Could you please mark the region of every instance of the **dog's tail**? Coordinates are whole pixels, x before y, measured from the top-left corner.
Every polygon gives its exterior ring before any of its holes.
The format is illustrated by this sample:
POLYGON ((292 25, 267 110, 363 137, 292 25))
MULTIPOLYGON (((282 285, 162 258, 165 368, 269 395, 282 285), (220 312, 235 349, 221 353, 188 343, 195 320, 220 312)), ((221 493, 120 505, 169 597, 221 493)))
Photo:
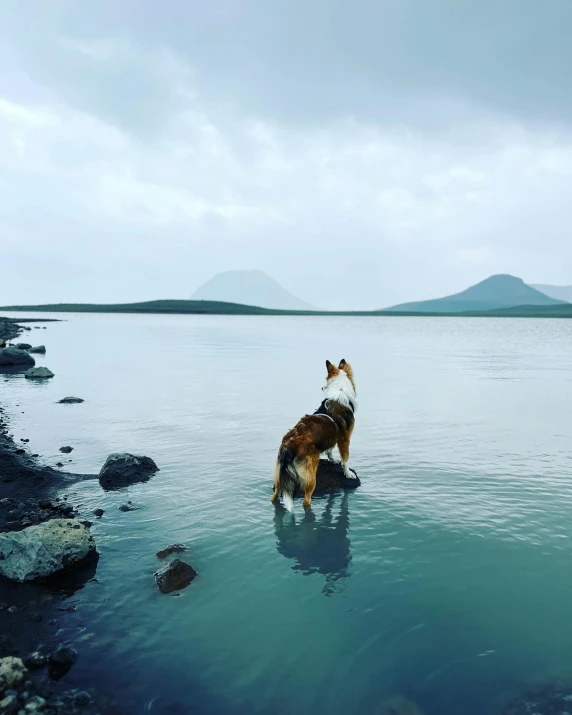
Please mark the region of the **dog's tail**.
POLYGON ((278 455, 279 469, 279 483, 284 505, 289 512, 293 512, 293 498, 299 483, 299 478, 294 464, 295 454, 291 447, 283 446, 280 450, 278 455))

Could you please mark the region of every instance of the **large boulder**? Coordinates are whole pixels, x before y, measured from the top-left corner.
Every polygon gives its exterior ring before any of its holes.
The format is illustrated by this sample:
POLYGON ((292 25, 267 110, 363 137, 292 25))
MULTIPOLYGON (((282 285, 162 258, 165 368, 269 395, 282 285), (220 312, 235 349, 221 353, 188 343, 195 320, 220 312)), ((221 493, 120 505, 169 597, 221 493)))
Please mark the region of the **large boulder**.
POLYGON ((46 367, 41 366, 39 367, 34 367, 27 370, 24 375, 26 379, 45 379, 54 377, 54 373, 46 367))
POLYGON ((27 352, 14 347, 8 347, 0 349, 0 366, 35 365, 35 359, 27 352))
POLYGON ((169 593, 173 591, 182 589, 189 585, 197 575, 196 571, 189 565, 179 559, 175 559, 161 568, 154 574, 157 585, 162 593, 169 593))
POLYGON ((48 577, 55 573, 65 570, 83 561, 95 552, 95 543, 88 529, 75 519, 54 519, 34 526, 30 526, 20 531, 0 534, 0 575, 20 583, 48 577))
POLYGON ((153 460, 149 457, 133 455, 128 453, 114 453, 108 457, 99 474, 99 482, 103 489, 108 490, 120 489, 134 483, 147 481, 159 469, 153 460))

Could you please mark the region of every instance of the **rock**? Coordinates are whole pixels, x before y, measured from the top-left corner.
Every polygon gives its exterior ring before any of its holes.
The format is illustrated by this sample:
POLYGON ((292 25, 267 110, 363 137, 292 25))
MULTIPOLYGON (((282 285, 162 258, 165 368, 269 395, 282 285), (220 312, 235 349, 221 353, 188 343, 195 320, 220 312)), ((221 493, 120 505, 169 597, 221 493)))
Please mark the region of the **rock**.
POLYGON ((6 343, 4 339, 0 338, 0 348, 2 348, 6 347, 6 343))
POLYGON ((18 706, 17 695, 13 695, 11 694, 0 700, 0 713, 5 713, 6 715, 10 715, 18 711, 18 706))
POLYGON ((175 559, 161 568, 154 574, 157 585, 162 593, 167 593, 184 588, 190 584, 197 574, 192 567, 179 559, 175 559))
POLYGON ((64 466, 63 463, 59 462, 57 462, 56 465, 57 467, 62 468, 64 466))
POLYGON ((26 343, 18 343, 14 346, 19 350, 28 350, 33 347, 31 346, 33 345, 26 343))
POLYGON ((46 349, 44 345, 39 345, 41 346, 30 347, 28 350, 29 353, 40 354, 44 354, 46 353, 46 349))
POLYGON ((70 667, 76 663, 78 654, 76 650, 70 646, 60 645, 50 656, 50 663, 63 667, 70 667))
POLYGON ((20 350, 14 347, 7 347, 0 350, 0 366, 31 365, 35 365, 35 359, 25 351, 20 350))
MULTIPOLYGON (((340 464, 330 462, 322 459, 319 463, 316 478, 316 488, 314 493, 317 494, 339 489, 354 489, 361 485, 361 481, 356 475, 355 479, 347 479, 340 464)), ((297 492, 297 495, 303 495, 303 492, 297 492)), ((351 471, 355 474, 354 470, 349 470, 351 471)))
POLYGON ((94 511, 94 515, 99 518, 104 514, 104 510, 100 508, 99 508, 95 510, 94 511))
POLYGON ((20 658, 10 656, 0 659, 0 693, 7 689, 15 687, 23 681, 28 672, 20 658))
POLYGON ((59 451, 62 453, 68 454, 72 452, 73 450, 74 449, 70 446, 63 446, 65 447, 60 447, 59 451))
POLYGON ((33 651, 35 652, 30 653, 25 660, 25 664, 27 668, 35 669, 40 668, 46 665, 47 661, 47 657, 38 651, 33 651))
POLYGON ((85 691, 80 691, 75 694, 74 699, 74 704, 79 707, 84 707, 88 705, 91 701, 91 697, 89 693, 85 691))
POLYGON ((47 367, 42 366, 38 367, 31 368, 25 372, 25 379, 45 379, 54 377, 54 373, 52 373, 47 367))
POLYGON ((177 553, 185 551, 187 549, 186 545, 182 544, 172 544, 163 549, 156 553, 157 558, 165 558, 173 553, 177 553))
POLYGON ((93 522, 92 522, 88 520, 82 520, 79 522, 87 528, 91 528, 92 525, 93 527, 93 522))
POLYGON ((35 713, 39 712, 45 708, 46 702, 44 699, 37 695, 28 699, 28 700, 23 710, 27 713, 35 713))
POLYGON ((120 506, 119 505, 119 510, 123 512, 127 512, 135 510, 137 510, 137 507, 133 506, 131 503, 127 503, 120 506))
POLYGON ((65 397, 58 401, 58 404, 77 404, 82 403, 85 401, 81 398, 70 396, 66 397, 65 397))
POLYGON ((151 458, 144 456, 138 456, 126 453, 114 453, 108 457, 99 474, 99 481, 102 488, 109 490, 118 489, 137 482, 147 481, 159 469, 155 463, 151 458))
POLYGON ((95 543, 88 529, 75 519, 54 519, 34 526, 30 526, 18 532, 0 533, 0 575, 21 583, 50 576, 73 566, 82 561, 95 552, 95 543))
POLYGON ((44 499, 40 499, 38 502, 38 506, 42 509, 50 509, 52 508, 52 504, 50 500, 44 499))

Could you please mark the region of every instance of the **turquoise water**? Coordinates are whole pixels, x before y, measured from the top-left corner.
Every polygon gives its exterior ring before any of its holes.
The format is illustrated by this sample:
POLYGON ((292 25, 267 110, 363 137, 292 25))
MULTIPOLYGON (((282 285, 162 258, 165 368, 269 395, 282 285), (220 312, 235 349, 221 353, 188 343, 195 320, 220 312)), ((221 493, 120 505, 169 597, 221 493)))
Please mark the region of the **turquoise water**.
POLYGON ((71 682, 100 681, 104 689, 120 692, 125 712, 206 713, 380 713, 387 697, 406 696, 426 715, 486 715, 543 678, 572 674, 572 544, 572 461, 571 456, 572 322, 524 320, 67 315, 65 320, 24 336, 47 345, 47 356, 37 358, 57 375, 43 385, 15 377, 0 380, 0 399, 13 415, 12 429, 51 465, 63 458, 57 448, 70 443, 73 471, 95 472, 113 450, 151 455, 162 469, 152 480, 119 493, 104 494, 96 481, 78 484, 68 492, 86 516, 99 506, 106 514, 91 527, 100 551, 97 579, 71 597, 77 607, 61 635, 77 645, 81 656, 67 678, 71 682), (301 415, 318 407, 325 374, 324 360, 352 362, 360 401, 350 460, 363 482, 357 492, 315 498, 308 514, 297 501, 295 521, 271 505, 273 462, 282 435, 301 415), (184 542, 198 577, 181 595, 164 596, 154 587, 155 551, 173 542, 184 542), (54 402, 67 394, 86 398, 83 405, 58 405, 54 402), (139 510, 123 513, 117 507, 130 498, 139 510))

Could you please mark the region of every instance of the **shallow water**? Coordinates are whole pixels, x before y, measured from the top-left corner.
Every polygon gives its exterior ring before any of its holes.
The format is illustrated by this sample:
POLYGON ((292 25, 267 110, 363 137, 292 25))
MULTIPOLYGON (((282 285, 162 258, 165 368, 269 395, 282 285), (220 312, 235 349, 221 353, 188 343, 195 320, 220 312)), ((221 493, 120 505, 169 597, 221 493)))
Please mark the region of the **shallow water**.
POLYGON ((76 644, 81 657, 68 676, 69 682, 101 681, 103 688, 121 693, 125 712, 206 713, 376 713, 385 699, 399 694, 413 700, 425 715, 486 715, 540 679, 572 673, 572 626, 569 615, 572 586, 572 477, 570 405, 572 394, 572 322, 545 320, 66 315, 65 320, 21 337, 47 346, 47 356, 35 356, 57 375, 41 385, 16 376, 0 378, 0 401, 8 407, 13 432, 50 464, 70 459, 73 471, 97 472, 110 451, 129 451, 152 456, 162 469, 152 480, 121 492, 103 493, 97 481, 82 482, 67 493, 86 515, 101 506, 106 514, 91 527, 100 551, 97 579, 69 598, 77 606, 61 636, 76 644), (274 456, 283 433, 303 414, 319 406, 326 361, 344 357, 354 365, 360 403, 350 462, 363 482, 357 492, 315 498, 308 514, 297 501, 295 521, 270 504, 274 456), (155 587, 156 551, 174 541, 190 545, 185 557, 200 575, 180 596, 162 596, 155 587), (82 405, 56 405, 66 394, 84 397, 82 405), (117 508, 129 498, 139 509, 125 514, 117 508), (70 457, 57 451, 65 443, 75 447, 70 457))

